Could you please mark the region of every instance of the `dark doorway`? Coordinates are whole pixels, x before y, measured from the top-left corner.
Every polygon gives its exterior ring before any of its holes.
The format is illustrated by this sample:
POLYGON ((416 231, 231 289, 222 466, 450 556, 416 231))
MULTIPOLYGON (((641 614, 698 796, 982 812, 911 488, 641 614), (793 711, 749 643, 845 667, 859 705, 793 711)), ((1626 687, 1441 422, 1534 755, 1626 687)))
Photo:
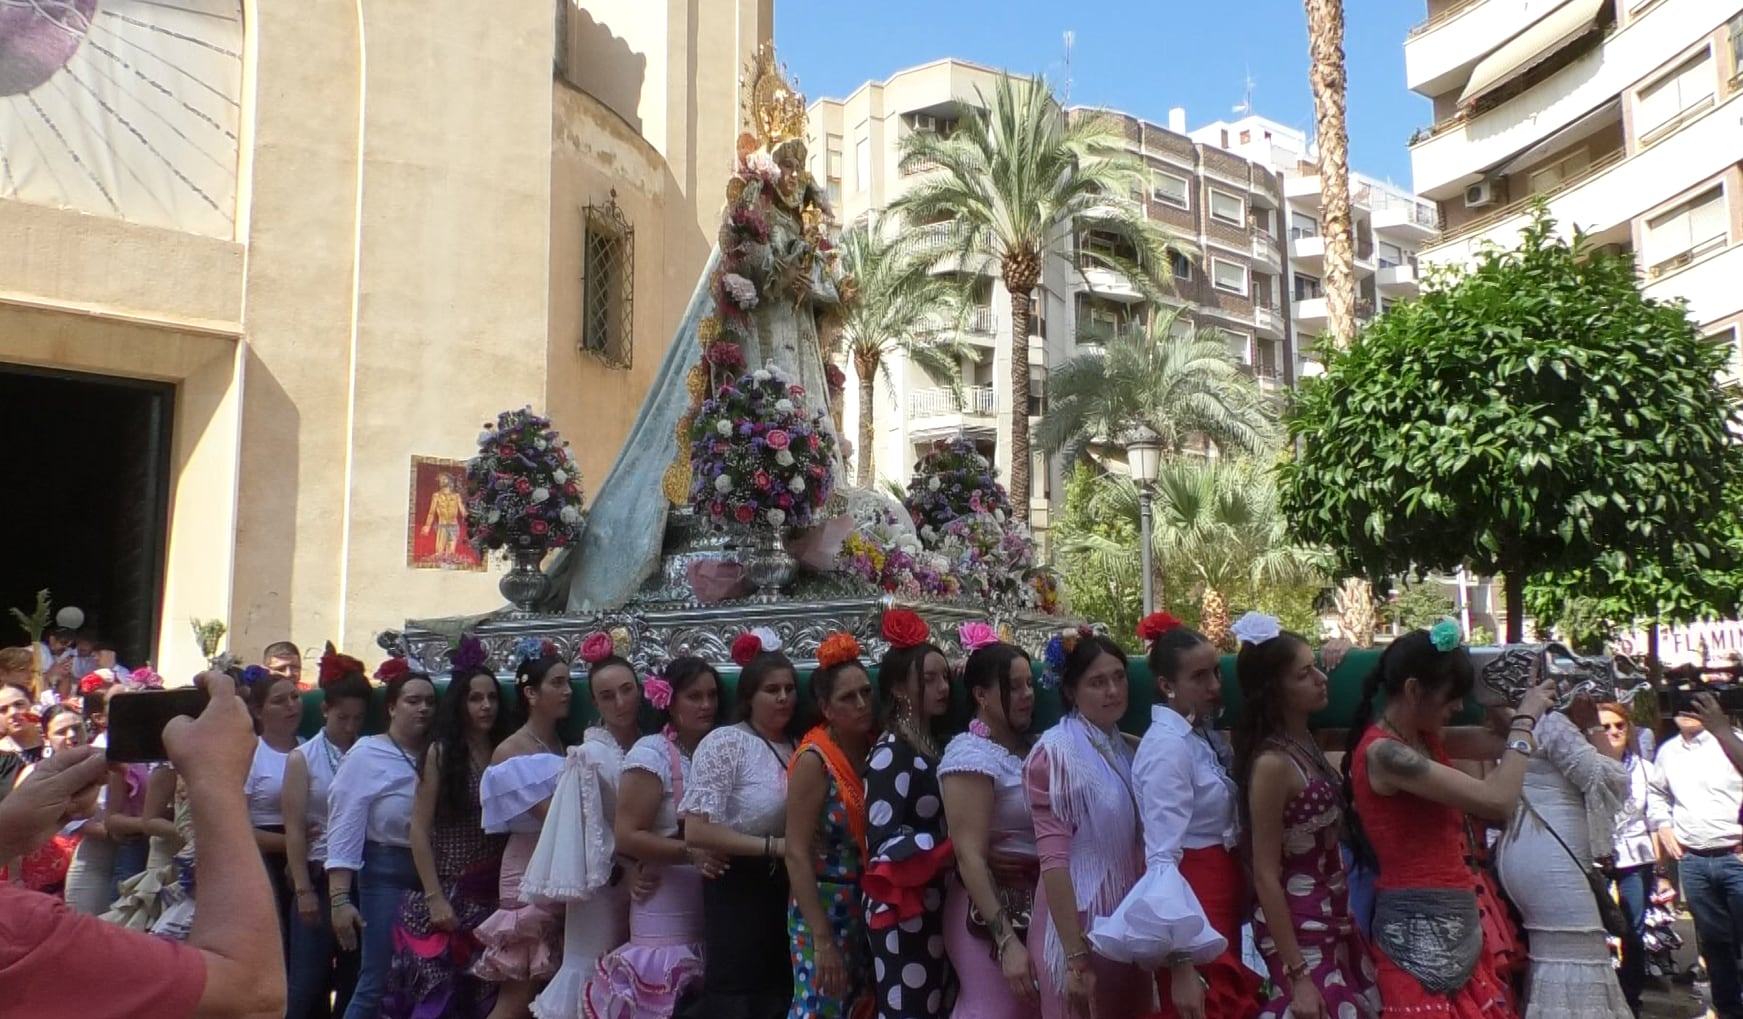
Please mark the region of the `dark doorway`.
MULTIPOLYGON (((48 587, 56 607, 77 606, 85 612, 87 627, 115 645, 122 664, 137 665, 153 660, 161 610, 169 499, 174 387, 168 384, 0 364, 0 463, 14 496, 7 498, 4 566, 0 568, 0 606, 30 610, 37 590, 48 587)), ((23 636, 7 614, 0 646, 23 643, 23 636)))

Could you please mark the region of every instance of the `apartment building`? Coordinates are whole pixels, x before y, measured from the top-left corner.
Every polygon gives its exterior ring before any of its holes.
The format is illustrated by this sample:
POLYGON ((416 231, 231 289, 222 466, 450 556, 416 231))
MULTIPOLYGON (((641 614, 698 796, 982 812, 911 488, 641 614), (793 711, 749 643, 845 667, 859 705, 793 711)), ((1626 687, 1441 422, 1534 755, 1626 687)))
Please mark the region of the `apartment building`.
POLYGON ((1687 299, 1692 315, 1712 335, 1736 344, 1743 319, 1743 90, 1743 1, 1729 0, 1429 0, 1426 20, 1412 30, 1404 46, 1409 88, 1433 100, 1435 121, 1411 139, 1415 188, 1440 208, 1445 232, 1420 254, 1429 263, 1468 263, 1483 243, 1515 243, 1531 199, 1542 195, 1564 231, 1577 226, 1599 244, 1634 253, 1651 297, 1687 299))

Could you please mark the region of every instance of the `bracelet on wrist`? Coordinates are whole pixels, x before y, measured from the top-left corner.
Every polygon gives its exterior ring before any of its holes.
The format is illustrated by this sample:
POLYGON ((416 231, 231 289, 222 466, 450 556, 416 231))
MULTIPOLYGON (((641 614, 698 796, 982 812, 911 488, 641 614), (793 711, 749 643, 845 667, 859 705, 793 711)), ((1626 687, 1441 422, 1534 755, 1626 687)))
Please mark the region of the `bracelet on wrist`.
POLYGON ((1299 981, 1307 978, 1310 972, 1308 964, 1304 961, 1295 964, 1286 966, 1284 972, 1286 979, 1292 982, 1299 981))
POLYGON ((1170 969, 1184 965, 1193 965, 1193 957, 1190 952, 1178 951, 1169 954, 1166 958, 1165 964, 1170 969))

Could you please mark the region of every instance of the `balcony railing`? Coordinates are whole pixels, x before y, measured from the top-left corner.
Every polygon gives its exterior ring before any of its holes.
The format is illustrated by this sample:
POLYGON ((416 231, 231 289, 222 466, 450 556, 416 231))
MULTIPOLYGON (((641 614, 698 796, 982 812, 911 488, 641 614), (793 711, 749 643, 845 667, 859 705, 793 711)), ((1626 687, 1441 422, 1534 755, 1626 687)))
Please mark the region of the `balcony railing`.
POLYGON ((1648 269, 1646 274, 1648 279, 1655 279, 1689 265, 1698 258, 1710 252, 1726 247, 1728 242, 1727 234, 1720 234, 1703 241, 1683 252, 1654 264, 1648 269))
POLYGON ((1383 192, 1372 192, 1370 199, 1370 208, 1375 212, 1390 211, 1401 208, 1406 211, 1408 219, 1415 224, 1431 230, 1439 229, 1439 216, 1437 211, 1431 204, 1383 192))
POLYGON ((998 326, 998 319, 995 311, 989 307, 976 307, 970 313, 966 324, 968 332, 984 335, 996 334, 998 326))
POLYGON ((996 394, 992 386, 973 386, 960 389, 960 403, 957 392, 947 387, 928 388, 912 391, 909 396, 909 418, 956 414, 969 414, 990 415, 996 412, 996 394))
POLYGON ((1280 264, 1281 257, 1277 243, 1270 235, 1262 233, 1255 233, 1252 238, 1252 252, 1254 257, 1271 264, 1280 264))
POLYGON ((1626 158, 1626 151, 1619 149, 1592 163, 1583 171, 1568 177, 1549 188, 1510 203, 1496 211, 1447 229, 1436 242, 1439 246, 1497 225, 1522 213, 1536 196, 1551 199, 1619 163, 1626 158))
POLYGON ((1409 29, 1407 39, 1414 38, 1461 14, 1483 0, 1462 0, 1462 2, 1455 3, 1409 29))

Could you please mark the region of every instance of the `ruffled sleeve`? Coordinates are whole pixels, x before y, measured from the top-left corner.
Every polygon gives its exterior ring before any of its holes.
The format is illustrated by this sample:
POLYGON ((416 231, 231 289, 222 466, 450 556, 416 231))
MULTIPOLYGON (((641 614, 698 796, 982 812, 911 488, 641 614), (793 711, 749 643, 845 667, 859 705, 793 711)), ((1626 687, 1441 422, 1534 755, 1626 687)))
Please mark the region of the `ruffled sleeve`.
POLYGON ((530 903, 583 901, 608 884, 613 872, 614 837, 604 807, 603 788, 610 765, 609 757, 591 744, 569 748, 539 839, 522 879, 519 898, 530 903))
POLYGON ((486 833, 498 834, 507 832, 511 823, 525 815, 535 806, 552 797, 564 769, 565 758, 552 754, 541 753, 514 757, 488 767, 482 775, 480 789, 483 828, 486 833))
POLYGON ((1146 872, 1111 915, 1094 921, 1087 937, 1098 954, 1115 961, 1136 964, 1144 969, 1158 969, 1175 952, 1190 952, 1195 964, 1209 964, 1228 948, 1227 940, 1212 927, 1199 900, 1179 869, 1183 839, 1193 812, 1193 757, 1178 739, 1153 741, 1147 738, 1133 764, 1134 785, 1141 805, 1146 842, 1146 872))
POLYGON ((1582 795, 1585 804, 1590 845, 1598 847, 1613 846, 1616 815, 1628 796, 1630 783, 1626 768, 1622 763, 1598 752, 1561 712, 1550 712, 1539 723, 1536 731, 1541 753, 1582 795))
POLYGON ((658 778, 666 792, 671 793, 670 761, 665 736, 656 735, 641 739, 626 753, 622 770, 640 770, 658 778))
POLYGON ((679 808, 680 815, 694 815, 718 824, 730 825, 733 819, 728 816, 728 811, 741 769, 744 749, 743 743, 733 735, 737 730, 726 728, 710 733, 701 741, 693 755, 690 779, 679 808))
POLYGON ((880 931, 922 914, 925 888, 951 864, 954 850, 944 832, 944 820, 936 770, 905 741, 887 737, 875 747, 866 765, 867 843, 871 858, 860 883, 869 905, 868 927, 880 931))
POLYGON ((1009 771, 1010 752, 988 739, 969 733, 962 733, 953 738, 947 746, 937 768, 937 773, 940 779, 953 774, 976 774, 996 780, 1009 771))

